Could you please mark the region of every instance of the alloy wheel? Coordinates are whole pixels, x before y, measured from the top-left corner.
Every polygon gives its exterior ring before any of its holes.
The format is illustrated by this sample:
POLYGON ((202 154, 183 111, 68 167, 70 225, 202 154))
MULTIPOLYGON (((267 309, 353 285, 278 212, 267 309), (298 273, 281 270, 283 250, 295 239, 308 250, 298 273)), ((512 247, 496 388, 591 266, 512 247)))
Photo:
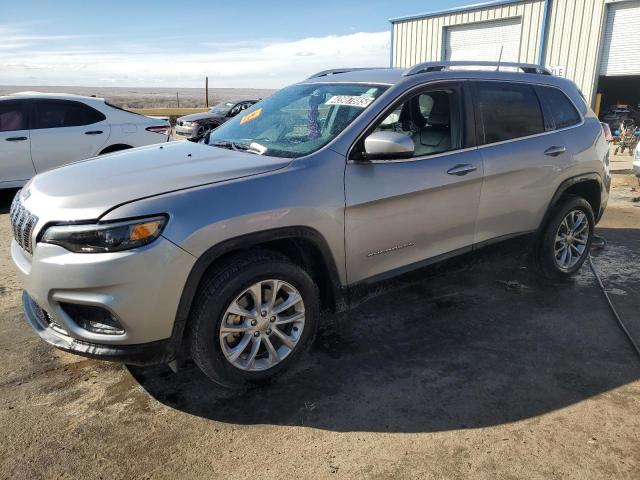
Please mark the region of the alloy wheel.
POLYGON ((583 211, 575 209, 569 212, 560 224, 556 234, 554 248, 555 260, 558 267, 562 270, 569 270, 575 266, 585 254, 590 232, 589 222, 586 215, 583 211))
POLYGON ((220 328, 219 339, 222 351, 227 361, 235 367, 245 371, 262 371, 273 367, 285 359, 295 348, 303 333, 305 321, 305 311, 302 296, 297 289, 285 281, 277 279, 269 279, 255 283, 246 289, 229 304, 224 314, 220 328))

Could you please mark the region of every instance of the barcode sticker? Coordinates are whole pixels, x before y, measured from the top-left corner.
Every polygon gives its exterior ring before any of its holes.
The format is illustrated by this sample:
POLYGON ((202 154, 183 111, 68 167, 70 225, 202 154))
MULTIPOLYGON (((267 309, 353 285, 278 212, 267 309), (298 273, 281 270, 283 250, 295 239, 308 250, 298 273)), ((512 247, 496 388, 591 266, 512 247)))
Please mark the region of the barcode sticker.
POLYGON ((365 108, 373 102, 374 98, 367 96, 360 96, 341 95, 332 97, 324 104, 329 105, 353 106, 356 107, 365 108))

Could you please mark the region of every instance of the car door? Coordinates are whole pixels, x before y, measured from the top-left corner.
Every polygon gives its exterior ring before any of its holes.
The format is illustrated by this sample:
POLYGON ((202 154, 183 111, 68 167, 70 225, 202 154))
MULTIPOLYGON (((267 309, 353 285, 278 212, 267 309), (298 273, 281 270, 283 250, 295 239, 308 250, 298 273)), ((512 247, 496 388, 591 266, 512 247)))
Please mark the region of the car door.
POLYGON ((569 168, 573 161, 571 140, 563 130, 555 130, 554 125, 546 120, 535 87, 526 83, 488 81, 474 83, 477 102, 479 142, 484 166, 484 178, 476 232, 476 244, 497 239, 530 232, 538 228, 548 205, 562 178, 561 172, 569 168))
POLYGON ((0 102, 0 189, 7 185, 16 186, 32 177, 35 172, 30 153, 30 133, 28 129, 28 112, 26 100, 9 100, 0 102))
POLYGON ((345 241, 348 281, 354 283, 368 279, 372 280, 418 266, 452 253, 470 250, 473 242, 483 171, 481 158, 474 145, 474 129, 473 114, 467 90, 462 83, 441 83, 436 86, 423 88, 404 95, 395 105, 391 106, 354 146, 350 155, 345 174, 345 241), (416 147, 413 157, 368 161, 362 156, 364 137, 373 132, 386 130, 403 133, 411 137, 416 147))
POLYGON ((65 164, 97 155, 109 136, 109 127, 104 114, 81 102, 68 100, 57 100, 44 99, 34 101, 32 113, 31 130, 31 155, 37 173, 65 164))

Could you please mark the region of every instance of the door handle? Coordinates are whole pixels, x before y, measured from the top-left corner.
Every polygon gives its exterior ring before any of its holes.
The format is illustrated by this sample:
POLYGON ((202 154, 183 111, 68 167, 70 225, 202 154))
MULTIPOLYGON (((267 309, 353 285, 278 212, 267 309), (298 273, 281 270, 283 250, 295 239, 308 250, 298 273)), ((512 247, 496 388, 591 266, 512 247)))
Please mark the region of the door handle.
POLYGON ((463 176, 478 169, 476 166, 469 164, 458 164, 446 171, 450 175, 463 176))
POLYGON ((99 130, 95 130, 97 131, 88 131, 84 133, 87 135, 98 135, 103 133, 103 131, 99 130))
POLYGON ((23 141, 27 140, 27 137, 23 137, 25 136, 21 137, 14 137, 6 138, 6 141, 23 141))
POLYGON ((566 148, 562 146, 554 146, 547 148, 544 153, 545 155, 555 157, 562 154, 566 152, 566 148))

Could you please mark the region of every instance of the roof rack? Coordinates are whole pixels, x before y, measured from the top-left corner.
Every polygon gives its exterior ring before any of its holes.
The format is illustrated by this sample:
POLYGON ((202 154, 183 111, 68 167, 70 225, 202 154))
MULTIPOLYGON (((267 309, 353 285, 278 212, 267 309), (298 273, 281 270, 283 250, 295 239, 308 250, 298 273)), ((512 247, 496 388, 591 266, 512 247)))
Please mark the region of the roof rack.
POLYGON ((311 79, 326 76, 350 72, 354 71, 367 70, 371 70, 385 68, 383 67, 359 67, 355 68, 340 68, 332 69, 321 71, 307 78, 307 79, 311 79))
POLYGON ((498 72, 501 67, 519 68, 525 73, 539 74, 546 75, 551 75, 551 72, 543 66, 535 64, 518 63, 508 62, 476 61, 445 61, 441 62, 427 62, 418 64, 412 67, 403 73, 403 77, 421 73, 436 72, 450 69, 450 67, 465 66, 495 67, 498 72))

